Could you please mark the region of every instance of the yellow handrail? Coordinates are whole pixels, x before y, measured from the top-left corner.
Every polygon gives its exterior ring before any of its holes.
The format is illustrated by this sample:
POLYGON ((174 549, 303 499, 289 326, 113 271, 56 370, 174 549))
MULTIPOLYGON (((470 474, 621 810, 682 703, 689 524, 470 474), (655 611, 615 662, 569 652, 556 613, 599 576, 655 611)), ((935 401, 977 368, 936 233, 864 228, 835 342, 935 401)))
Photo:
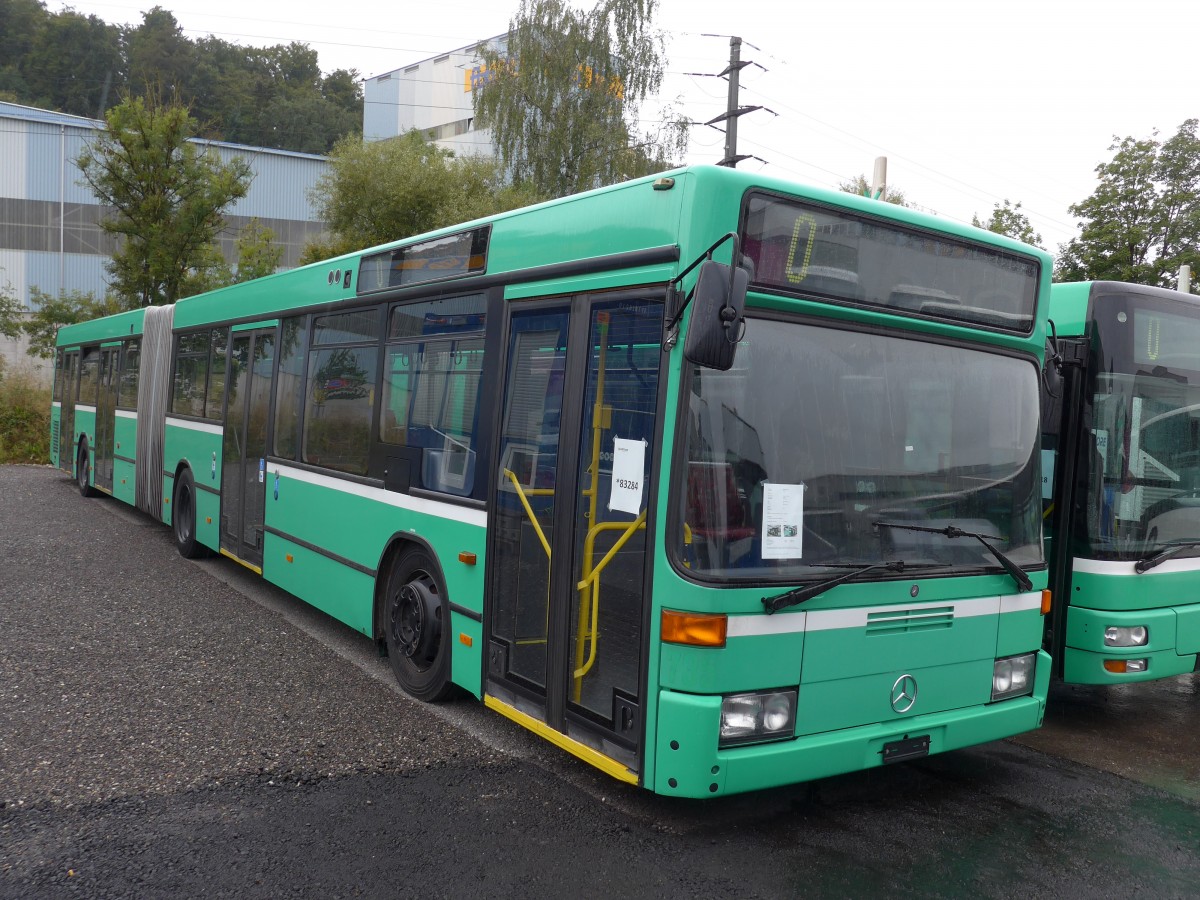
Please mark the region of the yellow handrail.
POLYGON ((582 679, 595 663, 598 645, 599 590, 601 573, 620 550, 637 531, 645 528, 647 511, 643 510, 632 523, 611 522, 594 525, 587 533, 583 557, 588 568, 583 579, 577 585, 580 595, 579 624, 577 629, 576 666, 574 673, 574 702, 580 702, 582 689, 582 679), (594 568, 590 566, 596 539, 600 533, 606 531, 623 531, 612 547, 594 568), (583 659, 585 644, 587 648, 587 660, 583 659))
MULTIPOLYGON (((551 549, 539 523, 530 505, 524 488, 515 475, 511 470, 504 469, 504 474, 512 481, 521 502, 527 514, 546 553, 548 561, 551 557, 551 549)), ((537 489, 537 493, 544 492, 548 489, 537 489)))

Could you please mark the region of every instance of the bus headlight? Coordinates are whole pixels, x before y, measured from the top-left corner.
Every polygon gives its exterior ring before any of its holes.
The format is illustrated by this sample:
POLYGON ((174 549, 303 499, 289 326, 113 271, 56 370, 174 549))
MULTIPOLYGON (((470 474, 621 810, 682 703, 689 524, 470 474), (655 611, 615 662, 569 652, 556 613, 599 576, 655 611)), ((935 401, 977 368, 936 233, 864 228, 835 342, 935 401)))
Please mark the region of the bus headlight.
POLYGON ((1126 647, 1143 646, 1148 643, 1148 628, 1142 624, 1137 626, 1110 626, 1105 629, 1104 644, 1110 647, 1126 647))
POLYGON ((719 747, 725 747, 746 743, 791 738, 794 732, 795 724, 797 690, 789 690, 746 693, 726 696, 722 699, 719 747))
POLYGON ((993 702, 1032 693, 1036 660, 1036 652, 996 660, 994 665, 993 684, 991 698, 993 702))

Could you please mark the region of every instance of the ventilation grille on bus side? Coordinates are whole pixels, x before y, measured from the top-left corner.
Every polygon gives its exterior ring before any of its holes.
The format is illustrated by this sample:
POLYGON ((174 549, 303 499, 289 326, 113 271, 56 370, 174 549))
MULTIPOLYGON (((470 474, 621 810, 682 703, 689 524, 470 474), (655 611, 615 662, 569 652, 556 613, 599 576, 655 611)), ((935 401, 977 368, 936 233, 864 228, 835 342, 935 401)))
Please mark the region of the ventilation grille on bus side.
POLYGON ((52 422, 51 431, 51 440, 50 444, 52 448, 57 448, 60 440, 60 421, 56 419, 52 422))
POLYGON ((874 635, 915 632, 949 628, 953 626, 954 610, 952 606, 912 610, 908 609, 889 610, 883 612, 869 613, 866 631, 867 635, 874 635))

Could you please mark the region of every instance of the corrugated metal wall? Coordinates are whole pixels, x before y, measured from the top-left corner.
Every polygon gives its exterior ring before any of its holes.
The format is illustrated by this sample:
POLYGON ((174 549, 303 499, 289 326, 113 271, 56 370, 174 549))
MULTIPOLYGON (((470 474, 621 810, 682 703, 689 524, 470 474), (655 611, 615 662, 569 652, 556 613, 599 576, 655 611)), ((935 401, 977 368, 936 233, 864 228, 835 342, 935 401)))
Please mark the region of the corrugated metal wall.
MULTIPOLYGON (((102 123, 0 101, 0 287, 9 287, 22 303, 29 306, 31 285, 55 296, 63 290, 90 291, 100 296, 107 288, 103 266, 115 244, 98 227, 103 211, 73 162, 102 123)), ((200 141, 227 161, 240 155, 250 164, 254 177, 247 195, 226 210, 227 231, 220 241, 226 256, 232 261, 237 233, 253 217, 275 232, 275 242, 284 248, 283 266, 293 266, 307 241, 325 231, 308 196, 329 163, 324 157, 224 143, 200 141)))

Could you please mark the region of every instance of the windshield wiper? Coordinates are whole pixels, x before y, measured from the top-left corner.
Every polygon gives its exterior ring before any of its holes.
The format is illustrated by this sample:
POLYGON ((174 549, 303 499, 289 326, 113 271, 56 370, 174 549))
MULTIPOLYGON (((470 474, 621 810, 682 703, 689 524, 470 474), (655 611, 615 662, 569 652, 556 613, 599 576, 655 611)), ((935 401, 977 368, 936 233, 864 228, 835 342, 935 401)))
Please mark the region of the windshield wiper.
POLYGON ((1135 572, 1142 574, 1155 567, 1167 561, 1186 549, 1200 546, 1200 540, 1193 540, 1173 543, 1169 544, 1152 554, 1137 561, 1134 566, 1135 572))
POLYGON ((874 527, 883 527, 942 535, 950 539, 962 537, 975 538, 997 559, 1006 571, 1014 580, 1022 591, 1030 591, 1033 587, 1032 582, 1023 570, 1001 551, 987 541, 992 540, 1003 540, 999 537, 966 531, 952 524, 942 528, 937 528, 900 523, 874 522, 874 527))
POLYGON ((886 569, 897 572, 903 572, 905 565, 903 561, 873 563, 855 568, 846 573, 818 583, 796 588, 779 595, 761 598, 767 614, 772 614, 780 609, 800 604, 839 585, 856 579, 860 576, 875 570, 886 569))

